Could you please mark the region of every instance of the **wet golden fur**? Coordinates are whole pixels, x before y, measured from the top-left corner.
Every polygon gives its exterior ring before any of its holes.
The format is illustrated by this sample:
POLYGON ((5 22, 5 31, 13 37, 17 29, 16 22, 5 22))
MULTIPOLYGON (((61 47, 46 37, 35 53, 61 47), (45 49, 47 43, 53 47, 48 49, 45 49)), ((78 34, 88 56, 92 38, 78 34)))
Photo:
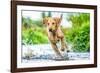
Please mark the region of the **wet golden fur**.
POLYGON ((61 46, 60 50, 63 51, 67 48, 67 46, 64 40, 64 35, 62 31, 60 26, 61 20, 62 19, 57 17, 53 18, 51 17, 47 17, 43 19, 43 24, 45 24, 47 29, 48 38, 50 41, 52 47, 55 52, 58 56, 62 57, 61 52, 60 52, 58 47, 57 46, 57 42, 61 42, 61 46))

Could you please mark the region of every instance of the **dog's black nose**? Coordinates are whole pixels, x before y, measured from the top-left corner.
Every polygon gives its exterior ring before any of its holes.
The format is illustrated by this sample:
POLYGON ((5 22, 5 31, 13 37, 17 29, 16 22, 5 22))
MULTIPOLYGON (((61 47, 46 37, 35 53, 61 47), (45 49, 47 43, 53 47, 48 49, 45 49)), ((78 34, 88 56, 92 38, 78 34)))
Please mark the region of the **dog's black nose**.
POLYGON ((52 32, 52 29, 49 29, 50 32, 52 32))

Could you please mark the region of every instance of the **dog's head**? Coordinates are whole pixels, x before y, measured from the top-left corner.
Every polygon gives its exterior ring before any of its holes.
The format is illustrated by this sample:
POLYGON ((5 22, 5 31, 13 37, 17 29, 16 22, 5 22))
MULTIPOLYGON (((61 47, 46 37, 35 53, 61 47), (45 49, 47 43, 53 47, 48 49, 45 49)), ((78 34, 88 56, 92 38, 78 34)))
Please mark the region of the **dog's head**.
POLYGON ((43 24, 45 24, 47 28, 50 32, 55 32, 59 26, 61 21, 61 18, 54 17, 56 18, 49 17, 45 17, 43 20, 43 24))

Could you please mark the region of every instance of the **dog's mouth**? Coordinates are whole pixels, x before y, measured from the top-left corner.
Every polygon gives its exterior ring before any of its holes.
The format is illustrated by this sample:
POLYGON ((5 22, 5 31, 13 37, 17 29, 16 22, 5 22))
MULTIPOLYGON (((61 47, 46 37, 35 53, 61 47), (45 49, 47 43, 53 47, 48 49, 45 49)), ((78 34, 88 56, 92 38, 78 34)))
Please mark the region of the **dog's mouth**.
POLYGON ((56 30, 49 29, 49 33, 50 31, 54 36, 56 34, 56 30))
POLYGON ((53 32, 53 33, 57 31, 55 30, 49 29, 49 32, 53 32))

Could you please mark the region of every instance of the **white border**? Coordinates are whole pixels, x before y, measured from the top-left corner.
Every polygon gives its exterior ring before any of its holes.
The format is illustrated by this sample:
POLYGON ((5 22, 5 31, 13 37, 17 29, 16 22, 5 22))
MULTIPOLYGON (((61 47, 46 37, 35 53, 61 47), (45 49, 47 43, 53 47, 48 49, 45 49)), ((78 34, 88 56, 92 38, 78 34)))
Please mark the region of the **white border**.
POLYGON ((93 44, 94 40, 94 10, 90 9, 83 9, 69 8, 64 8, 52 7, 47 7, 33 6, 26 6, 18 5, 17 8, 17 68, 21 68, 36 67, 51 66, 67 65, 73 65, 88 64, 94 64, 94 42, 93 44), (90 49, 91 47, 90 52, 90 60, 84 60, 70 61, 66 61, 68 62, 64 61, 60 61, 60 63, 58 62, 49 62, 45 61, 47 62, 42 62, 28 63, 21 63, 21 10, 34 10, 49 11, 54 11, 69 12, 79 12, 86 13, 90 13, 90 49), (54 9, 56 8, 56 10, 54 9))

